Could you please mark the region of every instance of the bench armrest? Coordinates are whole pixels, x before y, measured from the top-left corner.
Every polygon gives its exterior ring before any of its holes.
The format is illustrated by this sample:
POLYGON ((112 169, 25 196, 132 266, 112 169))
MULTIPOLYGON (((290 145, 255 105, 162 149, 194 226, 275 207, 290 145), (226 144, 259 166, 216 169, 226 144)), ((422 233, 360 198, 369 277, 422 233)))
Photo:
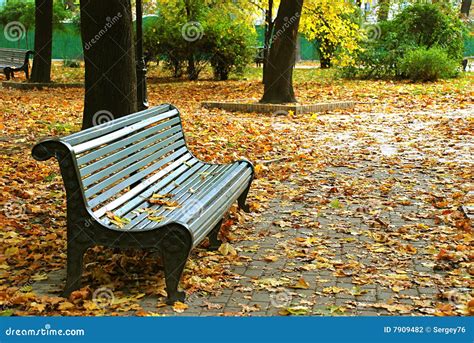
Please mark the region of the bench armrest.
POLYGON ((61 141, 57 139, 48 139, 43 141, 42 141, 33 146, 32 151, 32 155, 35 160, 40 161, 44 161, 49 159, 55 156, 59 161, 63 158, 68 154, 71 153, 71 148, 68 144, 61 141))

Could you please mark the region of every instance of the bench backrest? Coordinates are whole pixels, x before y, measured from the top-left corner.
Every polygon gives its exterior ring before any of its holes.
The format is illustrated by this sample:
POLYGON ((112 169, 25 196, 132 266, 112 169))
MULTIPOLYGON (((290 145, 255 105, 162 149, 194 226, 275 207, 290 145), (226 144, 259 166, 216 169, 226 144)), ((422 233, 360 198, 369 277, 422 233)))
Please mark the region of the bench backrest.
POLYGON ((31 52, 32 51, 20 49, 16 49, 0 48, 0 65, 4 66, 19 67, 23 66, 27 60, 28 56, 31 52))
POLYGON ((109 211, 113 210, 142 194, 150 185, 161 179, 169 176, 176 169, 188 161, 194 158, 189 152, 185 144, 179 112, 174 106, 168 104, 146 110, 102 124, 58 140, 68 146, 73 156, 74 165, 86 205, 97 217, 101 218, 109 211))

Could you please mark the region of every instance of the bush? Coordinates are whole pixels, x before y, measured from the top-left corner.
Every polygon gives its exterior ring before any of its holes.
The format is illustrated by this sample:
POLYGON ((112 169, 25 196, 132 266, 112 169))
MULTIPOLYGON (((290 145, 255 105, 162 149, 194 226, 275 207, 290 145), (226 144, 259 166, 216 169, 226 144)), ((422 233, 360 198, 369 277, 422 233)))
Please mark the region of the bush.
POLYGON ((464 34, 467 30, 457 14, 452 8, 444 6, 442 4, 416 4, 407 8, 398 15, 394 20, 394 27, 402 44, 411 45, 430 48, 436 46, 444 48, 451 58, 462 60, 464 49, 464 34))
POLYGON ((207 64, 211 64, 216 79, 223 80, 227 79, 231 71, 239 71, 252 60, 252 46, 256 45, 256 34, 252 23, 234 3, 230 1, 208 6, 204 0, 193 0, 189 1, 173 0, 172 1, 160 3, 158 17, 145 26, 144 33, 144 46, 148 57, 164 61, 167 68, 172 70, 174 77, 180 77, 186 71, 188 79, 193 80, 197 79, 201 71, 207 64))
MULTIPOLYGON (((414 50, 420 48, 424 51, 436 48, 433 52, 426 53, 429 55, 438 54, 440 49, 444 50, 448 57, 450 65, 454 61, 460 65, 464 48, 464 35, 466 28, 455 12, 448 7, 434 4, 416 4, 406 8, 391 21, 384 21, 379 23, 380 38, 373 40, 368 40, 362 44, 362 49, 356 57, 356 66, 342 69, 342 76, 352 78, 411 78, 401 67, 401 62, 405 59, 405 55, 414 50)), ((444 73, 439 77, 444 77, 448 74, 452 75, 452 73, 444 73)))
POLYGON ((448 53, 443 49, 438 47, 434 47, 429 49, 423 48, 418 48, 408 52, 400 62, 400 69, 404 77, 412 80, 413 81, 420 81, 424 82, 429 81, 435 81, 441 78, 447 78, 455 76, 458 72, 459 66, 457 61, 449 57, 448 53))
POLYGON ((253 27, 249 28, 247 24, 234 22, 227 14, 223 13, 220 15, 214 15, 208 23, 208 32, 206 33, 210 56, 210 61, 213 71, 215 80, 227 80, 231 71, 242 74, 245 66, 249 64, 253 59, 254 53, 252 46, 255 46, 255 37, 253 27))

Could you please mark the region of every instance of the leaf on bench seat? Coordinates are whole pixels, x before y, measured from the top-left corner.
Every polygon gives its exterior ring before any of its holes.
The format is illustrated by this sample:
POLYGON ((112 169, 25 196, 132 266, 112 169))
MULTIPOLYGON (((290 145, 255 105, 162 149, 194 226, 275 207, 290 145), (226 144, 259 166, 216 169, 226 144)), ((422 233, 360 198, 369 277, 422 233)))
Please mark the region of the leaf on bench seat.
POLYGON ((155 216, 149 215, 147 218, 152 221, 159 222, 163 221, 166 218, 163 216, 155 216))
POLYGON ((171 193, 162 194, 156 193, 154 193, 151 198, 152 199, 167 199, 165 198, 169 199, 173 197, 175 195, 171 193))
POLYGON ((106 214, 109 219, 111 223, 119 227, 119 228, 123 228, 126 224, 130 223, 130 219, 126 218, 123 218, 116 215, 112 212, 107 212, 106 214))
POLYGON ((202 172, 201 174, 200 172, 200 177, 202 181, 204 181, 210 173, 208 172, 202 172))
POLYGON ((154 205, 159 205, 166 206, 166 209, 172 210, 176 208, 181 207, 177 201, 169 200, 163 200, 172 196, 172 194, 167 194, 163 195, 159 194, 153 194, 153 196, 152 197, 148 199, 149 203, 150 203, 154 205))

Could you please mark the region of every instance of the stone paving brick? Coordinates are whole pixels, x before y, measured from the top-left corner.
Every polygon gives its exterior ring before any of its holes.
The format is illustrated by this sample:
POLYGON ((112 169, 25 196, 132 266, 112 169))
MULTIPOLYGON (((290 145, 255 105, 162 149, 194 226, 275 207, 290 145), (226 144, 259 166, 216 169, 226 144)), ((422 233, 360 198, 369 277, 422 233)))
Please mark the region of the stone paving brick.
MULTIPOLYGON (((398 240, 404 245, 409 244, 418 249, 415 254, 398 255, 396 260, 386 251, 378 253, 372 251, 376 246, 385 247, 382 235, 387 235, 404 226, 412 236, 416 231, 409 225, 414 225, 414 221, 406 220, 402 216, 415 217, 422 209, 421 205, 397 206, 388 213, 379 213, 378 219, 390 224, 386 227, 374 224, 374 215, 358 209, 369 206, 374 210, 378 205, 362 195, 353 195, 353 204, 347 204, 345 198, 338 195, 331 196, 329 200, 338 198, 345 207, 334 209, 329 206, 325 209, 317 209, 318 217, 313 220, 299 223, 300 228, 284 228, 270 224, 278 220, 290 220, 291 213, 297 210, 303 213, 316 212, 311 199, 327 199, 327 189, 319 187, 306 190, 306 196, 312 196, 308 201, 289 201, 285 194, 277 194, 263 216, 254 223, 250 218, 246 223, 260 239, 231 242, 241 257, 245 256, 250 259, 242 265, 226 265, 225 269, 236 275, 228 287, 224 287, 220 293, 208 296, 196 293, 188 298, 189 309, 180 314, 175 313, 171 307, 158 308, 157 303, 163 302, 163 298, 145 296, 140 304, 144 310, 167 315, 209 316, 222 314, 251 316, 278 315, 284 306, 304 306, 309 308, 312 315, 331 315, 334 306, 346 307, 345 315, 371 316, 382 315, 400 315, 378 308, 370 308, 375 304, 386 304, 391 298, 402 304, 414 305, 412 298, 434 300, 439 292, 436 286, 418 286, 393 292, 386 278, 394 277, 398 270, 403 270, 410 279, 419 276, 431 281, 425 285, 436 284, 436 279, 446 276, 446 271, 432 271, 432 253, 425 251, 428 245, 425 234, 417 238, 405 239, 402 234, 398 240), (263 278, 290 279, 285 286, 258 289, 252 281, 263 278), (310 246, 299 246, 296 238, 312 238, 317 240, 317 250, 310 246), (309 289, 291 289, 301 277, 309 284, 309 289), (356 261, 362 269, 342 268, 343 274, 338 267, 356 261), (265 255, 278 254, 278 260, 274 262, 265 262, 265 255), (348 291, 335 294, 331 293, 330 287, 344 288, 348 291), (317 259, 326 259, 331 263, 340 262, 330 268, 317 259), (203 306, 207 302, 223 308, 209 309, 203 306), (356 296, 350 293, 354 289, 368 291, 356 296), (233 288, 251 287, 249 292, 243 292, 233 288), (298 252, 304 256, 292 257, 286 256, 298 252), (283 234, 283 238, 274 238, 273 234, 283 234), (317 229, 309 225, 318 222, 317 229)), ((350 184, 351 179, 366 178, 369 185, 375 184, 373 192, 379 192, 377 186, 391 178, 408 176, 423 178, 423 174, 400 172, 389 175, 385 169, 373 174, 373 178, 367 179, 367 173, 382 166, 368 160, 364 168, 348 168, 330 167, 308 176, 308 180, 320 180, 325 187, 339 187, 343 184, 350 184)), ((38 294, 57 294, 64 283, 65 269, 48 273, 48 280, 34 283, 33 290, 38 294)), ((399 190, 393 190, 380 201, 390 200, 399 190)), ((284 186, 296 191, 305 185, 289 185, 284 186)), ((419 222, 435 225, 431 218, 419 222)))

